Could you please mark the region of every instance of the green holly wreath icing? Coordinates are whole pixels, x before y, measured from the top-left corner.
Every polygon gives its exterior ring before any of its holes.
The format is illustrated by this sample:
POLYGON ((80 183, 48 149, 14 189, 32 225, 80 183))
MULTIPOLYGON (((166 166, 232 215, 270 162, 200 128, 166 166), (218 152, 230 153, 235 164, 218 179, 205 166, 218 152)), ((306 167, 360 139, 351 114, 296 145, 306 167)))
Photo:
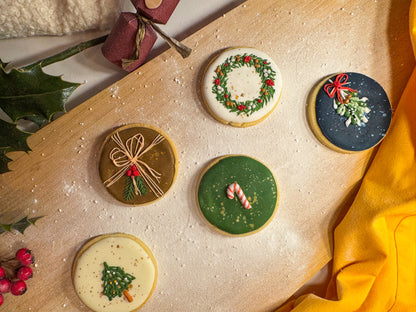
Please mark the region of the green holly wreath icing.
POLYGON ((248 116, 264 107, 272 99, 275 92, 275 84, 276 72, 272 69, 268 60, 259 57, 253 54, 247 54, 245 53, 241 55, 234 55, 229 57, 221 64, 216 68, 213 82, 212 91, 216 96, 217 101, 221 103, 231 112, 235 112, 237 115, 244 114, 248 116), (227 88, 228 74, 235 69, 243 66, 253 67, 259 75, 261 79, 261 87, 258 95, 254 100, 239 101, 236 99, 231 99, 231 93, 227 88))

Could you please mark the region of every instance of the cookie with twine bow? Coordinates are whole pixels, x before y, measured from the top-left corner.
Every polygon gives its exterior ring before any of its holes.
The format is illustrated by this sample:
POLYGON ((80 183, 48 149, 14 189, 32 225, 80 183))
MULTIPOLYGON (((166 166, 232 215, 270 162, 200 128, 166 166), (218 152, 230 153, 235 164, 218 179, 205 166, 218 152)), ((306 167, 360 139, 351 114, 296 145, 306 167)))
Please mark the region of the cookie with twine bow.
POLYGON ((363 74, 352 72, 334 74, 324 79, 311 92, 309 100, 308 111, 309 122, 312 129, 317 138, 326 146, 338 152, 347 153, 359 152, 372 148, 381 142, 387 133, 391 123, 392 113, 390 102, 386 93, 380 84, 373 79, 363 74))
POLYGON ((121 127, 107 137, 102 145, 99 169, 100 175, 104 185, 110 194, 114 196, 119 201, 129 205, 141 205, 150 203, 164 196, 173 184, 176 178, 178 164, 176 150, 171 140, 160 130, 153 127, 136 124, 121 127))
POLYGON ((144 63, 156 40, 158 35, 161 37, 184 58, 188 57, 192 50, 161 30, 157 24, 165 24, 173 12, 179 1, 175 0, 152 1, 146 0, 132 0, 133 5, 137 8, 137 13, 122 12, 105 42, 102 47, 102 53, 108 60, 127 71, 131 72, 144 63))

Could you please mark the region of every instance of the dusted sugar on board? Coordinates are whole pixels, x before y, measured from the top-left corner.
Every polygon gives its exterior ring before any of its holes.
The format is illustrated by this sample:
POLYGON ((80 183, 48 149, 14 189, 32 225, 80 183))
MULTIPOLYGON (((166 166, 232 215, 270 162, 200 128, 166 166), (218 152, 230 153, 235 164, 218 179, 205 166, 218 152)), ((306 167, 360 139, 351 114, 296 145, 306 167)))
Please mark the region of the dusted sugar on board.
POLYGON ((309 121, 312 129, 319 140, 328 147, 336 151, 347 153, 363 151, 372 148, 382 141, 387 133, 390 126, 392 115, 392 111, 388 96, 380 84, 373 79, 360 73, 349 72, 347 73, 340 73, 326 78, 315 88, 311 94, 311 101, 308 108, 309 121))
POLYGON ((272 219, 276 212, 279 198, 279 193, 276 181, 271 171, 261 162, 253 158, 242 155, 228 155, 215 160, 203 171, 198 182, 196 195, 199 208, 204 218, 217 230, 224 234, 239 236, 253 234, 264 228, 272 219))
POLYGON ((93 311, 102 312, 122 312, 137 311, 146 303, 151 296, 155 288, 157 279, 157 268, 156 261, 150 249, 140 240, 134 236, 122 233, 100 235, 85 244, 78 253, 74 261, 72 269, 72 276, 74 288, 81 301, 93 311))
POLYGON ((223 123, 238 127, 245 127, 254 125, 262 121, 270 115, 277 105, 280 99, 282 90, 282 78, 280 70, 272 59, 265 53, 252 48, 232 48, 226 50, 213 59, 207 67, 202 82, 202 94, 204 102, 208 110, 214 118, 223 123))
POLYGON ((163 197, 173 184, 176 178, 178 162, 176 150, 173 143, 166 134, 160 130, 153 127, 139 124, 133 124, 119 128, 111 134, 105 139, 101 149, 101 155, 99 167, 100 175, 104 185, 107 188, 108 192, 121 202, 130 205, 141 205, 150 203, 163 197))

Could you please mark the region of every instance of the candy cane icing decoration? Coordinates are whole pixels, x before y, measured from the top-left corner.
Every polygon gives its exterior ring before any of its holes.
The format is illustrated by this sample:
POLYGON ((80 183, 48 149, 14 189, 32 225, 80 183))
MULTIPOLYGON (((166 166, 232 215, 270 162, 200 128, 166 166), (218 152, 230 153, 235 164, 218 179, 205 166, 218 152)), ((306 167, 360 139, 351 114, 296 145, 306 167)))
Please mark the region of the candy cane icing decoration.
POLYGON ((244 207, 246 209, 250 209, 251 207, 250 203, 249 202, 243 192, 239 184, 235 182, 234 182, 227 187, 227 196, 229 199, 233 199, 234 197, 234 193, 237 193, 237 195, 241 203, 244 207))

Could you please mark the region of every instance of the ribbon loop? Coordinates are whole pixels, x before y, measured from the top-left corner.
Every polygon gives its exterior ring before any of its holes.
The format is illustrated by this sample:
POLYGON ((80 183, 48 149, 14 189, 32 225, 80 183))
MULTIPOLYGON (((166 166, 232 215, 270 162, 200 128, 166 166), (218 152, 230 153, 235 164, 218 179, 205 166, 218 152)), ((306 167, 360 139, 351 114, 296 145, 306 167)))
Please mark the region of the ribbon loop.
POLYGON ((359 91, 353 89, 346 86, 344 85, 348 85, 351 82, 348 82, 348 75, 344 73, 342 73, 337 75, 334 81, 328 80, 331 82, 324 85, 324 90, 327 94, 328 96, 332 98, 336 95, 339 102, 341 105, 343 102, 343 92, 346 91, 354 92, 358 92, 359 91))
MULTIPOLYGON (((144 150, 144 137, 140 132, 126 140, 125 145, 123 142, 118 132, 111 136, 111 139, 118 145, 110 151, 109 157, 115 166, 120 169, 108 179, 104 183, 105 187, 109 187, 119 180, 132 166, 135 166, 140 173, 147 185, 157 197, 161 197, 164 193, 162 189, 156 184, 160 182, 161 174, 152 168, 143 161, 139 159, 141 156, 150 150, 156 145, 162 142, 164 139, 163 135, 158 134, 149 146, 144 150)), ((138 192, 137 187, 135 184, 135 191, 138 192)))

